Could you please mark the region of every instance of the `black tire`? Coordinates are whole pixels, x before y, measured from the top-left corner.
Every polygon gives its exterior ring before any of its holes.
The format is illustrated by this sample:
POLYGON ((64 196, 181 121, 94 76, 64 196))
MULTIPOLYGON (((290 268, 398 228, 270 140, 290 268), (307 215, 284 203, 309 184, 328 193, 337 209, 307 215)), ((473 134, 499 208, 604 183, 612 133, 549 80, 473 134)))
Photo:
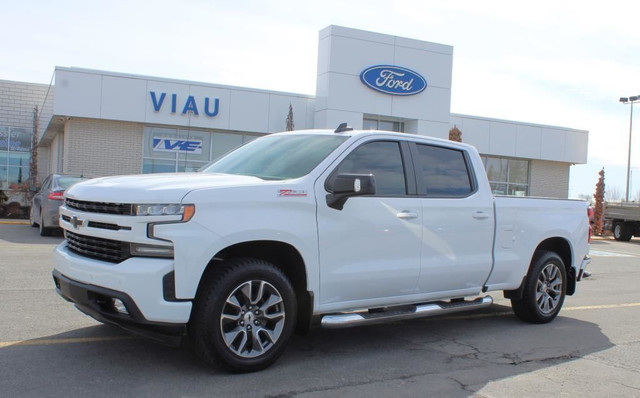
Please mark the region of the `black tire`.
POLYGON ((534 256, 528 273, 525 279, 523 289, 523 295, 521 299, 511 299, 512 308, 516 316, 526 322, 541 324, 551 322, 558 314, 564 302, 567 286, 567 273, 563 261, 556 253, 547 251, 539 251, 534 256))
POLYGON ((614 239, 618 241, 624 241, 626 242, 631 240, 632 236, 632 232, 630 227, 627 223, 621 222, 616 222, 613 227, 613 231, 614 239))
POLYGON ((51 228, 45 227, 44 223, 44 219, 42 214, 42 210, 40 211, 40 215, 39 232, 40 236, 50 236, 51 234, 51 228))
POLYGON ((265 261, 251 258, 239 258, 226 261, 218 272, 208 274, 202 282, 194 304, 192 316, 188 326, 189 336, 195 353, 206 362, 239 373, 261 370, 271 365, 282 353, 295 328, 297 308, 295 293, 291 283, 285 274, 273 265, 265 261))

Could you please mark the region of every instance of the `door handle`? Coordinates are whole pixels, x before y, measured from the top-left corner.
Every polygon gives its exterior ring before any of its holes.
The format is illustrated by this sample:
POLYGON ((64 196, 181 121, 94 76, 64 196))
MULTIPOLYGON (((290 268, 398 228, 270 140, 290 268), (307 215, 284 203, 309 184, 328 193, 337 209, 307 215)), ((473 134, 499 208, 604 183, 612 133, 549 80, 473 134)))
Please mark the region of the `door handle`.
POLYGON ((398 213, 397 214, 397 218, 402 219, 410 219, 417 218, 418 216, 418 214, 413 212, 406 211, 402 211, 398 213))
POLYGON ((477 211, 471 216, 475 219, 476 219, 480 220, 489 218, 489 214, 483 211, 477 211))

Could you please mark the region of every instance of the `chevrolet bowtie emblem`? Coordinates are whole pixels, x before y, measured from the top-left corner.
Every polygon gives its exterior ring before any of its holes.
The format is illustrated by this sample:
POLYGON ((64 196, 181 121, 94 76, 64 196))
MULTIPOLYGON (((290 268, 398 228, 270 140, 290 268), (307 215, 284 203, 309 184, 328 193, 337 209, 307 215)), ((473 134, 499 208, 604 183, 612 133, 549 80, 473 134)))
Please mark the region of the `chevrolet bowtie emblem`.
POLYGON ((78 219, 78 217, 77 216, 73 216, 70 221, 75 230, 76 229, 77 229, 84 224, 84 220, 78 219))

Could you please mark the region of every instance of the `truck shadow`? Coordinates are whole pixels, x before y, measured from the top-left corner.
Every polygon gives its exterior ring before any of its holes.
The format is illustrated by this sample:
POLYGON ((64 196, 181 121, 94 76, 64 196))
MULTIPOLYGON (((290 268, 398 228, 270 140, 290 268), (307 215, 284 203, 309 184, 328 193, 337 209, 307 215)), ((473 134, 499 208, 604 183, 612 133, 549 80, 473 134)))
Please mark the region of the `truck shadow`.
POLYGON ((238 375, 232 375, 202 364, 187 347, 172 349, 134 338, 113 327, 103 325, 79 329, 49 337, 0 348, 0 365, 4 370, 0 378, 7 391, 23 395, 69 396, 80 395, 105 396, 149 396, 247 396, 294 397, 298 395, 317 394, 321 396, 372 395, 390 396, 394 395, 466 397, 483 388, 487 383, 572 361, 614 346, 595 324, 563 316, 546 325, 530 325, 517 320, 506 306, 494 305, 484 311, 453 317, 439 317, 348 329, 332 330, 313 328, 308 335, 294 337, 284 354, 275 365, 261 372, 238 375))

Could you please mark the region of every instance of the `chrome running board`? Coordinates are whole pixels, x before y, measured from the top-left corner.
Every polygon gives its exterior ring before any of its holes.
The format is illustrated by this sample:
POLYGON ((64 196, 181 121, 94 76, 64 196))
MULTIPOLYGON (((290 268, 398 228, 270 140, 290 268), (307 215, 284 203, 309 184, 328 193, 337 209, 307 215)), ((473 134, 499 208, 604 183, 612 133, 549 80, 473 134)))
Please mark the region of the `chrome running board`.
POLYGON ((480 297, 472 301, 459 301, 447 302, 441 301, 423 304, 415 305, 401 309, 391 309, 378 312, 359 312, 332 314, 326 315, 322 317, 321 324, 322 328, 344 328, 364 325, 368 325, 408 319, 433 316, 488 307, 493 304, 493 300, 491 296, 480 297))

